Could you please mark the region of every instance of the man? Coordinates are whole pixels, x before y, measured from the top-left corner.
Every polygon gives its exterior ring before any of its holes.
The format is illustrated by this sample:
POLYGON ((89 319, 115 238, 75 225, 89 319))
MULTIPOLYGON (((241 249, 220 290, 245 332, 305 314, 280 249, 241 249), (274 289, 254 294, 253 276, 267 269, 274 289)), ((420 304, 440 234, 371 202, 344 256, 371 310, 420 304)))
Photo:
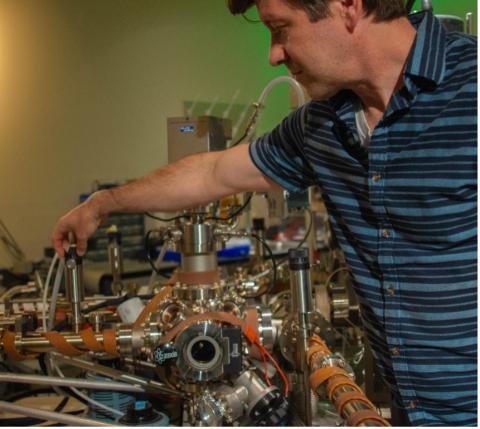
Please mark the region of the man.
MULTIPOLYGON (((391 388, 396 413, 394 423, 405 425, 476 425, 476 323, 476 38, 456 33, 446 33, 430 12, 406 18, 402 0, 255 0, 260 17, 271 33, 270 64, 285 64, 314 101, 293 112, 278 127, 249 146, 241 145, 225 151, 194 155, 160 169, 129 185, 98 193, 60 219, 53 233, 54 246, 61 256, 69 231, 75 234, 80 254, 86 250, 86 241, 105 215, 113 211, 171 211, 200 205, 243 190, 269 191, 280 186, 295 191, 311 185, 319 186, 328 209, 333 230, 351 268, 354 287, 360 303, 364 327, 380 371, 391 388)), ((229 0, 230 11, 242 14, 254 0, 229 0)))

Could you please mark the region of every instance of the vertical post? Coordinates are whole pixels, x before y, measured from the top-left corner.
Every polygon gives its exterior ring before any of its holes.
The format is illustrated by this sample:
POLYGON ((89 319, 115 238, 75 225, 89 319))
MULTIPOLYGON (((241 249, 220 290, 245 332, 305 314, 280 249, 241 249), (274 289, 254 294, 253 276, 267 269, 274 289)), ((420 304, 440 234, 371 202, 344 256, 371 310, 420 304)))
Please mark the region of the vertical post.
POLYGON ((83 262, 81 257, 77 255, 76 245, 71 245, 67 252, 65 265, 66 271, 66 297, 69 302, 70 300, 72 311, 72 327, 74 332, 77 333, 80 331, 83 320, 83 316, 81 312, 81 304, 84 299, 85 295, 83 280, 83 262))
POLYGON ((309 253, 307 248, 300 248, 298 249, 290 249, 288 255, 289 259, 290 279, 290 287, 292 299, 292 308, 295 315, 298 326, 297 341, 296 345, 298 358, 297 363, 302 381, 304 395, 303 402, 305 422, 305 426, 312 426, 312 420, 313 416, 312 412, 311 395, 309 380, 309 370, 306 359, 306 353, 308 349, 308 339, 310 335, 309 320, 309 315, 313 309, 311 284, 310 277, 310 272, 309 253))
POLYGON ((111 287, 113 295, 120 295, 122 291, 123 286, 122 282, 121 277, 123 273, 123 254, 121 244, 121 234, 116 228, 107 232, 108 242, 108 255, 112 276, 112 287, 111 287))
POLYGON ((473 16, 472 12, 468 12, 466 15, 466 33, 470 35, 473 35, 473 16))

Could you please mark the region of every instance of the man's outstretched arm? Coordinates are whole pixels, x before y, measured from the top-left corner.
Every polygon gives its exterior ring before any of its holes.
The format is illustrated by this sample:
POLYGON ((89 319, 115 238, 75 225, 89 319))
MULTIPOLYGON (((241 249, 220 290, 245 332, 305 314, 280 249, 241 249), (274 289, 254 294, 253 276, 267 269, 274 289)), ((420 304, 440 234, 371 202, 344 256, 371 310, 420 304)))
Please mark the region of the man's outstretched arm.
POLYGON ((52 232, 52 241, 57 254, 64 256, 63 244, 68 242, 68 233, 73 233, 76 239, 78 254, 85 254, 88 239, 96 230, 105 216, 112 212, 134 212, 159 211, 163 212, 174 211, 206 204, 231 194, 248 191, 268 191, 280 188, 263 175, 252 162, 248 152, 248 145, 240 145, 233 148, 217 152, 202 153, 189 156, 174 163, 161 168, 137 180, 122 186, 97 192, 90 197, 83 203, 73 209, 59 219, 52 232))

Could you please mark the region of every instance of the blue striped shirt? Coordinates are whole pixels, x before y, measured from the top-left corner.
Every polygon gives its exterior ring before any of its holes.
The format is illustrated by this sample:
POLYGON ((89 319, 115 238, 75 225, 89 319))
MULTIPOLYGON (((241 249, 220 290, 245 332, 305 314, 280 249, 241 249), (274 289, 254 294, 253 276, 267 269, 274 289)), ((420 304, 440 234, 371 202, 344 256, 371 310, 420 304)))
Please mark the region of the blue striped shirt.
POLYGON ((477 425, 477 241, 476 237, 477 209, 476 189, 477 101, 476 38, 458 33, 447 33, 430 12, 410 16, 417 33, 404 73, 404 85, 392 98, 381 120, 374 130, 367 150, 360 145, 355 122, 355 104, 359 100, 354 93, 345 90, 325 102, 311 102, 290 114, 275 130, 250 144, 250 156, 258 168, 267 176, 287 189, 297 191, 311 185, 319 186, 329 214, 331 225, 351 269, 353 286, 359 299, 364 327, 379 369, 398 401, 406 409, 411 425, 477 425))

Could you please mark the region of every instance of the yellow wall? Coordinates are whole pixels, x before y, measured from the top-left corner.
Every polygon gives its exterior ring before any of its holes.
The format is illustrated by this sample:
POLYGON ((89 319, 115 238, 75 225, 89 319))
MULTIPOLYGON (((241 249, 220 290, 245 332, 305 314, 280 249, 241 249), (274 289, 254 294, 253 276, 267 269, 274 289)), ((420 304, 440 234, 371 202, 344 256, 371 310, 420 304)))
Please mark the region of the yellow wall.
MULTIPOLYGON (((166 162, 166 117, 184 114, 184 103, 199 98, 201 109, 217 97, 220 103, 213 113, 220 114, 239 88, 238 103, 245 105, 256 100, 266 83, 286 70, 270 68, 267 61, 268 38, 265 29, 230 15, 223 0, 0 0, 0 216, 30 258, 41 257, 43 248, 48 245, 51 229, 58 216, 77 203, 79 194, 89 191, 93 180, 107 181, 132 178, 142 175, 166 162)), ((279 87, 272 93, 267 110, 258 126, 265 132, 290 110, 287 86, 279 87)), ((0 252, 0 267, 9 264, 0 252)))

